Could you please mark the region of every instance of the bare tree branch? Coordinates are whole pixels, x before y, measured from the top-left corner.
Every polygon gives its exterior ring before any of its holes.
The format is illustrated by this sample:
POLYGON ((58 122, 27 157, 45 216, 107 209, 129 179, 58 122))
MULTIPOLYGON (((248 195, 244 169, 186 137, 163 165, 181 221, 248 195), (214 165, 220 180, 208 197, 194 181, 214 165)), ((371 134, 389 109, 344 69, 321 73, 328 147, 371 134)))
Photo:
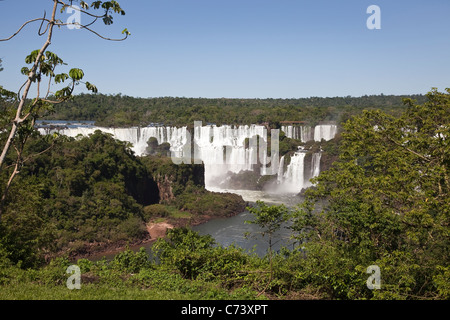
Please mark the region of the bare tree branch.
MULTIPOLYGON (((5 163, 8 153, 12 146, 17 156, 15 163, 6 167, 10 173, 10 167, 15 166, 0 199, 0 219, 2 214, 4 204, 6 200, 8 191, 14 178, 20 171, 21 165, 33 156, 29 156, 25 161, 22 157, 25 143, 32 134, 35 121, 41 111, 49 111, 45 109, 46 103, 57 104, 67 100, 72 96, 75 86, 82 82, 83 72, 75 70, 75 74, 70 76, 72 83, 56 92, 56 102, 50 99, 52 80, 58 76, 57 83, 65 80, 70 77, 64 74, 55 75, 54 71, 57 65, 62 64, 62 60, 52 53, 46 51, 52 40, 54 26, 76 26, 87 30, 103 39, 111 41, 124 41, 130 34, 126 29, 121 33, 126 35, 121 39, 108 38, 89 28, 100 18, 104 19, 105 24, 112 24, 111 11, 124 15, 125 13, 115 1, 107 2, 101 7, 105 10, 103 15, 95 15, 81 9, 77 6, 72 6, 72 0, 69 5, 59 0, 53 0, 53 7, 50 20, 46 18, 46 10, 43 17, 26 21, 16 32, 7 38, 0 39, 0 41, 9 41, 22 31, 25 26, 33 22, 40 21, 38 32, 39 37, 47 33, 46 41, 40 49, 33 51, 31 55, 27 57, 26 62, 33 65, 30 69, 23 69, 22 73, 27 75, 27 79, 19 89, 17 94, 17 98, 12 104, 15 108, 15 115, 9 126, 9 133, 0 155, 0 173, 5 163), (64 23, 55 16, 59 5, 62 5, 61 14, 67 7, 94 18, 90 23, 82 25, 78 22, 64 23), (37 82, 37 97, 29 103, 27 101, 30 89, 34 82, 37 82), (41 100, 41 82, 44 76, 49 76, 47 89, 43 87, 42 93, 46 95, 41 100), (23 133, 20 129, 26 120, 30 128, 26 127, 23 133)), ((86 81, 86 88, 96 93, 96 87, 86 81)), ((100 9, 99 3, 92 3, 91 8, 100 9)), ((81 5, 84 10, 90 7, 84 1, 81 5)), ((49 148, 35 155, 36 156, 48 150, 49 148)))
POLYGON ((418 153, 413 150, 410 149, 404 145, 400 143, 389 137, 387 137, 388 140, 392 142, 398 146, 403 148, 409 152, 412 153, 422 159, 428 162, 429 162, 432 160, 418 153))
MULTIPOLYGON (((67 8, 71 8, 75 10, 85 14, 92 17, 96 20, 99 18, 103 18, 107 17, 110 9, 105 9, 105 13, 102 15, 96 15, 89 12, 85 10, 81 9, 77 6, 73 6, 71 3, 70 5, 58 0, 57 2, 67 8)), ((88 24, 89 25, 93 23, 88 24)))
MULTIPOLYGON (((42 26, 45 20, 42 20, 41 24, 38 31, 38 35, 40 36, 44 35, 47 31, 49 26, 49 23, 47 23, 47 25, 44 31, 45 32, 41 32, 42 26)), ((44 15, 43 19, 45 19, 46 15, 46 11, 44 9, 44 15)))
POLYGON ((74 22, 76 23, 55 23, 55 25, 60 26, 65 26, 72 25, 77 26, 81 28, 85 29, 91 32, 101 38, 105 40, 112 41, 123 41, 128 38, 129 33, 125 33, 125 34, 124 38, 116 39, 112 38, 108 38, 103 36, 97 32, 87 27, 89 25, 93 23, 91 23, 87 25, 82 25, 78 23, 74 22))
POLYGON ((49 45, 50 45, 53 33, 53 29, 55 21, 56 11, 58 3, 55 0, 54 4, 51 19, 49 23, 50 25, 48 33, 47 40, 39 51, 37 55, 33 66, 29 73, 28 79, 25 85, 25 89, 16 111, 16 115, 13 121, 11 130, 9 135, 3 148, 2 152, 0 156, 0 171, 5 159, 6 155, 17 132, 18 127, 23 120, 21 118, 22 111, 27 97, 28 96, 28 92, 31 86, 32 80, 35 75, 42 56, 49 45))
POLYGON ((46 21, 50 23, 50 20, 43 18, 35 18, 37 19, 33 19, 26 22, 12 35, 10 37, 2 39, 0 39, 0 41, 7 41, 11 39, 17 35, 18 34, 19 34, 22 29, 28 24, 32 22, 39 21, 46 21))

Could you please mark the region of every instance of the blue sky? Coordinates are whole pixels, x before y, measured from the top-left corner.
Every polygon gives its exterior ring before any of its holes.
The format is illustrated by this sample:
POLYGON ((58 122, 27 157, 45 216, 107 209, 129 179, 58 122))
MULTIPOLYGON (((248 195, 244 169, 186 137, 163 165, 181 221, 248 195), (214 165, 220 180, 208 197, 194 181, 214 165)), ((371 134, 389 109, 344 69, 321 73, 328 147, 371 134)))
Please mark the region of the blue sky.
MULTIPOLYGON (((376 94, 402 94, 425 93, 433 87, 443 90, 450 85, 450 1, 443 0, 209 0, 121 0, 120 4, 126 12, 126 16, 115 16, 113 25, 105 28, 100 21, 94 28, 106 36, 119 37, 125 27, 133 34, 125 42, 107 42, 84 30, 70 30, 64 27, 56 31, 50 50, 58 54, 71 67, 81 67, 85 73, 85 79, 97 85, 101 93, 146 97, 174 96, 178 97, 243 98, 296 98, 316 96, 356 96, 376 94), (381 30, 369 30, 366 26, 368 6, 375 4, 381 8, 381 30)), ((26 55, 33 50, 41 47, 45 39, 37 35, 38 22, 26 27, 21 34, 10 41, 0 43, 0 56, 3 60, 4 71, 0 73, 0 85, 15 92, 26 79, 20 73, 26 55)), ((52 0, 0 0, 0 39, 15 32, 25 20, 42 16, 45 9, 49 15, 52 7, 52 0)), ((59 16, 64 22, 70 15, 64 12, 59 16)), ((82 22, 90 21, 82 16, 82 22)))

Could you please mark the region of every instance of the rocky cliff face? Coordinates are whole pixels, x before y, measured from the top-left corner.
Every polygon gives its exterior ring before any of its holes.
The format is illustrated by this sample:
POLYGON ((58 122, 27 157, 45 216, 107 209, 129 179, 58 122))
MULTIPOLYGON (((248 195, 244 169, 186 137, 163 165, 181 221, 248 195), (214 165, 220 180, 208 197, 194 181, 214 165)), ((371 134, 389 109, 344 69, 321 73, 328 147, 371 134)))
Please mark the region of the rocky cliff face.
POLYGON ((203 164, 184 164, 178 165, 173 163, 170 158, 160 157, 144 157, 143 160, 148 170, 149 174, 153 177, 158 187, 159 203, 171 205, 182 211, 186 211, 203 220, 207 217, 227 217, 232 216, 244 211, 246 207, 246 202, 239 195, 228 193, 217 193, 209 191, 205 189, 205 169, 203 164))
POLYGON ((147 167, 151 176, 156 183, 159 195, 159 203, 169 202, 175 199, 179 195, 183 193, 187 186, 195 186, 200 188, 204 188, 204 166, 199 164, 182 164, 178 165, 173 163, 170 158, 164 157, 144 157, 143 161, 147 167))
POLYGON ((173 192, 173 188, 172 186, 174 182, 167 174, 163 176, 159 175, 155 177, 154 177, 157 182, 158 189, 159 193, 159 197, 160 201, 164 202, 174 200, 175 196, 173 192))

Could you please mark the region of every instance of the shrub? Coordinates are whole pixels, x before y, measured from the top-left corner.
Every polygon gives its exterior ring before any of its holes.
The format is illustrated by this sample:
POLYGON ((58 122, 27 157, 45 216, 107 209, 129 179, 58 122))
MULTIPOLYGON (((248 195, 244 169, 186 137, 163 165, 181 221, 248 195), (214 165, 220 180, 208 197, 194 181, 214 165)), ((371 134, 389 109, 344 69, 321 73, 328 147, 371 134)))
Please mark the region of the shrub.
POLYGON ((166 217, 170 214, 165 205, 159 204, 152 204, 154 205, 145 206, 143 210, 144 210, 144 220, 148 222, 151 218, 156 217, 166 217))
POLYGON ((127 247, 127 249, 120 253, 115 256, 112 262, 112 268, 122 272, 131 273, 135 273, 139 272, 143 268, 147 268, 151 266, 151 262, 149 260, 149 256, 145 249, 146 248, 141 247, 138 252, 134 252, 127 247))

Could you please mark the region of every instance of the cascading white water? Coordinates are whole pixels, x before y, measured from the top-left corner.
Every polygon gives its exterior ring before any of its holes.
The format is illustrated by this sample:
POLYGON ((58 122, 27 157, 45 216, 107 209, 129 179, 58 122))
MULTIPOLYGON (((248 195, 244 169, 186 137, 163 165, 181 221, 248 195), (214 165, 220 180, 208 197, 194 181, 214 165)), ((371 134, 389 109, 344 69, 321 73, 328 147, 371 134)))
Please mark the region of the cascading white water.
POLYGON ((320 173, 320 167, 321 153, 315 153, 312 155, 311 174, 311 178, 314 177, 318 176, 320 173))
POLYGON ((278 184, 281 184, 283 182, 284 168, 284 162, 285 156, 282 156, 280 160, 277 176, 277 180, 278 184))
MULTIPOLYGON (((227 125, 220 126, 210 125, 201 126, 201 124, 194 126, 194 163, 205 163, 205 184, 207 188, 217 187, 226 177, 227 172, 238 173, 244 171, 252 170, 258 159, 262 165, 261 174, 268 174, 265 165, 270 165, 271 159, 266 152, 258 152, 256 136, 260 136, 259 145, 267 142, 267 132, 264 126, 256 125, 247 125, 235 127, 227 125), (246 146, 246 139, 248 139, 250 145, 246 146)), ((136 155, 146 155, 147 141, 152 137, 156 138, 159 144, 168 142, 173 156, 190 160, 191 154, 190 144, 191 140, 191 135, 186 127, 165 127, 161 126, 155 127, 110 128, 80 125, 67 128, 39 128, 40 134, 49 134, 55 132, 71 137, 92 135, 96 130, 111 134, 115 139, 132 143, 132 149, 136 155)), ((298 192, 309 183, 309 178, 318 175, 320 171, 320 153, 313 154, 310 173, 305 173, 304 158, 306 153, 304 151, 295 153, 286 169, 283 173, 285 158, 281 157, 279 165, 274 172, 278 172, 277 182, 280 189, 290 193, 298 192)), ((309 140, 314 130, 314 139, 316 139, 316 132, 318 137, 328 140, 332 138, 336 131, 331 125, 321 125, 315 128, 305 127, 295 133, 302 141, 309 140)), ((282 130, 294 130, 283 127, 282 130)))
POLYGON ((307 152, 303 150, 297 152, 291 157, 291 161, 284 172, 284 155, 280 160, 277 179, 277 193, 298 193, 304 188, 306 188, 312 185, 310 179, 319 175, 320 173, 320 165, 321 153, 313 153, 311 159, 310 173, 305 171, 305 159, 307 152))
POLYGON ((283 126, 282 125, 281 130, 285 133, 286 137, 299 140, 303 142, 307 142, 313 140, 314 140, 314 130, 315 129, 310 126, 283 126))
MULTIPOLYGON (((238 173, 241 171, 252 170, 252 166, 256 164, 258 155, 257 153, 256 136, 262 137, 263 141, 267 141, 267 132, 264 126, 253 125, 249 126, 248 125, 235 127, 226 125, 218 127, 213 124, 208 126, 195 126, 194 131, 194 137, 195 153, 194 158, 202 160, 205 166, 205 183, 206 187, 217 185, 222 182, 228 172, 238 173), (246 149, 245 140, 249 138, 249 145, 246 149)), ((265 156, 262 161, 265 165, 268 161, 265 156)))
POLYGON ((334 138, 337 132, 337 125, 333 124, 321 124, 314 127, 308 126, 282 126, 281 130, 285 133, 286 137, 299 140, 303 142, 313 141, 312 140, 320 142, 323 139, 328 141, 334 138))
POLYGON ((314 129, 314 140, 317 141, 321 141, 323 138, 326 142, 334 138, 336 134, 337 130, 337 126, 333 124, 329 124, 325 125, 317 125, 314 129))
MULTIPOLYGON (((256 141, 257 135, 261 138, 260 142, 267 142, 267 132, 265 126, 253 125, 248 125, 235 127, 227 125, 218 127, 214 125, 208 125, 194 128, 194 162, 205 163, 205 181, 206 185, 218 184, 225 176, 227 172, 237 173, 243 170, 252 170, 252 166, 257 163, 258 151, 256 141), (246 138, 250 140, 249 147, 244 146, 246 138)), ((191 136, 186 127, 179 128, 175 127, 152 127, 110 128, 90 126, 76 126, 69 128, 56 127, 52 128, 38 128, 40 134, 49 134, 54 132, 71 137, 92 135, 96 130, 111 134, 116 139, 132 143, 132 151, 137 155, 146 155, 147 141, 152 137, 156 138, 159 144, 167 142, 171 145, 170 149, 173 157, 190 160, 191 152, 190 147, 186 148, 186 144, 191 141, 191 136)), ((265 165, 269 162, 265 153, 260 162, 265 165)), ((263 166, 261 174, 265 174, 265 166, 263 166)))
POLYGON ((37 128, 41 134, 50 134, 54 132, 71 137, 77 137, 78 135, 85 136, 92 134, 97 130, 110 134, 117 140, 129 142, 133 145, 132 149, 136 155, 143 155, 146 153, 147 141, 152 137, 156 138, 159 144, 167 142, 171 145, 171 151, 178 152, 187 140, 187 128, 185 127, 180 128, 172 127, 148 127, 140 128, 136 127, 128 128, 116 128, 94 127, 90 126, 88 127, 79 126, 71 128, 37 128))
POLYGON ((281 184, 281 190, 285 193, 296 193, 300 192, 303 187, 305 182, 304 179, 304 160, 306 153, 304 152, 297 152, 291 157, 291 161, 287 168, 287 169, 283 177, 283 180, 281 184))

